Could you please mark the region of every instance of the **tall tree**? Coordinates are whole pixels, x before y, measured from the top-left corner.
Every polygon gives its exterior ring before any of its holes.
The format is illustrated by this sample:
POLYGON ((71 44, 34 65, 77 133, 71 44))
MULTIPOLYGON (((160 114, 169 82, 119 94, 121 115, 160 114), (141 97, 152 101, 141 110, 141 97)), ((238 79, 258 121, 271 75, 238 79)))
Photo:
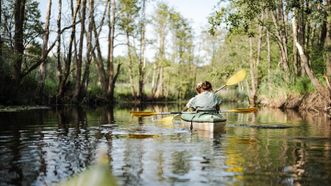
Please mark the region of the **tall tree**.
MULTIPOLYGON (((314 73, 309 66, 308 62, 308 58, 306 54, 303 46, 299 41, 297 38, 297 21, 296 16, 297 18, 297 12, 295 8, 294 7, 293 13, 294 11, 294 15, 292 18, 292 22, 293 34, 295 39, 294 40, 296 46, 305 71, 307 74, 313 85, 324 97, 326 92, 323 87, 319 81, 316 77, 314 73)), ((329 101, 327 97, 328 102, 330 102, 330 99, 329 101)))
POLYGON ((14 67, 13 78, 16 83, 19 83, 22 77, 21 72, 22 65, 23 61, 24 50, 25 50, 23 41, 24 33, 24 26, 25 14, 26 0, 16 0, 15 3, 14 15, 15 19, 15 25, 14 44, 14 50, 16 58, 14 63, 14 67))
POLYGON ((163 96, 164 72, 165 64, 167 60, 166 57, 166 38, 168 33, 170 21, 170 11, 168 5, 164 4, 165 3, 160 3, 157 8, 156 11, 155 16, 153 19, 154 24, 155 28, 155 32, 157 36, 157 43, 158 43, 155 62, 154 64, 152 82, 152 96, 156 98, 161 97, 163 96))
POLYGON ((59 82, 58 86, 59 86, 57 95, 57 99, 60 103, 61 102, 64 96, 64 94, 66 91, 67 83, 69 75, 70 75, 71 63, 73 57, 72 54, 73 51, 72 50, 75 38, 76 32, 76 21, 77 17, 81 4, 81 0, 76 0, 76 6, 73 12, 72 13, 72 21, 71 19, 72 24, 70 25, 72 25, 69 43, 68 50, 68 52, 66 58, 64 59, 65 63, 64 69, 60 70, 61 73, 61 70, 63 74, 61 77, 62 82, 59 82))
MULTIPOLYGON (((331 78, 331 0, 325 0, 326 7, 325 5, 326 13, 325 21, 326 23, 326 39, 325 43, 326 57, 326 70, 327 68, 326 75, 330 82, 331 78)), ((331 88, 330 86, 330 90, 331 92, 331 88)))
POLYGON ((192 69, 193 59, 193 34, 192 29, 190 25, 186 19, 181 15, 177 11, 172 12, 170 17, 171 19, 172 42, 173 45, 172 56, 174 62, 177 63, 177 75, 176 73, 177 79, 175 86, 177 90, 177 97, 181 99, 187 96, 190 91, 193 82, 195 82, 195 76, 191 72, 195 69, 192 69))
MULTIPOLYGON (((62 64, 61 45, 61 40, 62 16, 62 0, 58 0, 58 6, 57 23, 57 70, 58 86, 56 100, 56 104, 59 97, 61 99, 59 95, 63 95, 64 90, 64 88, 60 86, 63 84, 64 72, 62 64)), ((66 64, 65 66, 67 66, 66 64)))
MULTIPOLYGON (((107 8, 105 14, 107 11, 108 23, 107 21, 108 29, 108 53, 106 63, 106 68, 103 61, 101 47, 99 39, 100 31, 98 32, 94 17, 91 21, 93 25, 93 33, 95 40, 96 54, 92 52, 95 59, 97 69, 100 81, 103 94, 103 99, 109 102, 114 101, 114 91, 116 83, 117 78, 120 71, 121 63, 118 64, 116 70, 114 68, 114 47, 115 49, 114 42, 115 37, 116 11, 116 4, 115 0, 108 0, 105 5, 107 8)), ((102 26, 104 18, 102 19, 101 24, 102 26)), ((93 0, 89 1, 94 4, 93 0)))
POLYGON ((134 42, 130 40, 134 40, 136 31, 137 24, 135 20, 138 18, 138 14, 140 9, 138 5, 138 1, 136 0, 121 0, 120 3, 121 16, 119 18, 119 26, 122 31, 123 31, 126 38, 127 51, 128 63, 128 73, 130 84, 131 93, 134 98, 138 97, 137 96, 137 90, 135 80, 135 65, 136 57, 134 56, 136 48, 133 44, 134 42))
POLYGON ((37 46, 38 44, 37 39, 44 33, 41 24, 40 19, 41 15, 38 9, 38 2, 33 0, 29 1, 23 0, 17 0, 15 1, 6 1, 4 5, 0 8, 4 8, 2 14, 4 14, 4 18, 3 30, 6 37, 15 54, 13 65, 13 69, 12 78, 16 85, 20 84, 22 79, 32 71, 36 69, 39 65, 41 61, 33 59, 32 61, 24 57, 26 47, 37 46))
POLYGON ((76 64, 76 73, 74 98, 73 99, 77 102, 81 102, 82 98, 82 81, 81 83, 82 77, 82 73, 83 55, 83 48, 84 40, 85 28, 86 10, 86 6, 87 2, 86 0, 82 0, 81 12, 80 19, 80 34, 79 39, 78 54, 76 64))
POLYGON ((107 100, 111 102, 114 101, 114 92, 117 79, 118 75, 119 75, 120 71, 121 64, 119 62, 115 71, 114 64, 114 50, 115 46, 114 46, 116 23, 116 2, 115 0, 111 0, 111 3, 109 4, 108 17, 108 29, 109 27, 108 36, 108 55, 107 59, 108 77, 107 96, 107 100))
POLYGON ((145 36, 146 28, 146 12, 145 14, 146 8, 146 0, 142 0, 141 11, 141 15, 140 22, 139 27, 140 25, 139 33, 140 31, 140 47, 139 54, 138 73, 138 97, 142 100, 144 96, 144 91, 145 73, 145 64, 146 66, 145 57, 145 50, 146 40, 145 36))
MULTIPOLYGON (((94 6, 92 3, 92 6, 93 8, 90 7, 89 14, 89 19, 88 30, 86 34, 86 48, 87 46, 86 61, 83 75, 82 84, 82 88, 81 88, 84 93, 83 95, 86 96, 88 84, 89 84, 90 69, 90 65, 92 61, 92 53, 94 49, 92 44, 93 38, 93 29, 92 18, 94 15, 94 6)), ((90 0, 89 5, 90 4, 91 0, 90 0)))
POLYGON ((0 61, 2 61, 2 43, 3 45, 2 36, 3 32, 2 19, 2 0, 0 0, 0 54, 1 58, 0 56, 0 61))
POLYGON ((44 27, 44 32, 42 48, 42 52, 40 60, 39 73, 40 77, 39 78, 39 84, 37 93, 41 102, 42 103, 43 103, 44 91, 44 87, 46 75, 46 60, 48 53, 48 49, 49 33, 50 21, 52 4, 52 0, 48 0, 48 4, 47 9, 46 19, 44 27))

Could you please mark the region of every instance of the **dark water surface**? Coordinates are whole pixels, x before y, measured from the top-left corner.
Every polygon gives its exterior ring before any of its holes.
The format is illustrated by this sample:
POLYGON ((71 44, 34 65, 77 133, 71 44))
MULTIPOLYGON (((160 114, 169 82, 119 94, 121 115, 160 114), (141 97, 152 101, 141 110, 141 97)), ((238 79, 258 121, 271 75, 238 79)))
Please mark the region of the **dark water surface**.
MULTIPOLYGON (((96 150, 102 145, 108 146, 108 152, 110 159, 109 166, 120 185, 331 185, 331 132, 330 119, 320 115, 301 115, 292 111, 283 112, 279 110, 261 109, 256 113, 243 114, 233 113, 224 114, 228 120, 224 131, 214 134, 192 131, 181 127, 177 124, 163 124, 158 122, 159 117, 134 118, 128 113, 134 109, 108 108, 87 109, 81 108, 65 108, 56 110, 32 111, 27 111, 15 113, 0 113, 0 185, 52 185, 82 171, 87 167, 94 163, 96 150), (149 134, 150 137, 142 138, 129 136, 129 134, 149 134)), ((150 106, 143 109, 151 111, 179 111, 181 106, 173 105, 166 106, 150 106)))

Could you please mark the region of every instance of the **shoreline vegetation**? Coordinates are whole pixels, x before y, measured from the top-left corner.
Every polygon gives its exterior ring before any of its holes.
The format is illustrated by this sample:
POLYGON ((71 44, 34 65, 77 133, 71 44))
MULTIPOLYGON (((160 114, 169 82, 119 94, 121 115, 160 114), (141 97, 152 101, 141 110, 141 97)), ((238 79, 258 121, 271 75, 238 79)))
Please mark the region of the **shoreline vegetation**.
MULTIPOLYGON (((289 109, 294 110, 300 112, 325 113, 330 115, 330 108, 325 108, 325 103, 322 96, 316 92, 305 95, 290 95, 282 96, 272 99, 262 96, 258 98, 259 102, 258 107, 266 107, 282 109, 289 109)), ((89 102, 79 104, 75 103, 60 104, 52 103, 41 105, 34 104, 26 105, 0 105, 0 112, 16 112, 34 110, 47 110, 51 109, 55 107, 72 106, 102 107, 107 106, 124 106, 133 105, 139 107, 139 105, 150 104, 185 104, 188 100, 179 100, 163 98, 164 99, 157 99, 157 100, 149 98, 142 102, 138 99, 127 99, 123 101, 116 101, 110 104, 102 101, 92 100, 87 101, 89 102)), ((226 99, 222 102, 229 103, 237 103, 241 104, 250 105, 242 101, 238 101, 232 97, 232 99, 226 99)), ((241 94, 241 98, 238 100, 245 100, 245 96, 241 94)), ((246 101, 248 98, 246 95, 246 101)))
MULTIPOLYGON (((98 2, 94 0, 73 1, 63 0, 54 1, 47 0, 46 9, 40 10, 38 0, 16 0, 8 1, 0 0, 0 105, 112 105, 132 102, 136 104, 147 102, 184 101, 195 95, 194 89, 197 83, 206 80, 210 81, 215 89, 225 84, 226 80, 241 69, 247 71, 247 77, 238 84, 227 87, 220 95, 226 101, 244 102, 253 107, 265 106, 280 108, 287 108, 304 111, 331 113, 331 0, 316 1, 304 0, 299 3, 288 0, 262 0, 253 2, 249 0, 230 0, 225 4, 220 0, 208 19, 208 25, 197 33, 191 22, 172 6, 162 1, 131 0, 127 1, 117 0, 98 2), (116 52, 118 46, 124 47, 122 54, 116 52), (151 11, 146 11, 151 7, 156 7, 151 11)), ((31 109, 23 106, 16 109, 21 110, 31 109)), ((7 110, 16 110, 9 106, 7 110)))

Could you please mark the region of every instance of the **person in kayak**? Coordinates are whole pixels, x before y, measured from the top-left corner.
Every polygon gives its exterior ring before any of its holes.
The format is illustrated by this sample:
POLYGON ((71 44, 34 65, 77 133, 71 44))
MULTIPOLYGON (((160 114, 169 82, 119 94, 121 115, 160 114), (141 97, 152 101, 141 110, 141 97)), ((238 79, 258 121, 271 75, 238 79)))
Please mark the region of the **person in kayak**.
POLYGON ((221 100, 218 96, 213 93, 212 85, 210 82, 206 81, 203 82, 198 84, 197 83, 196 90, 198 94, 195 97, 191 98, 187 104, 186 105, 187 109, 191 109, 197 111, 218 111, 219 109, 219 105, 221 104, 221 100))

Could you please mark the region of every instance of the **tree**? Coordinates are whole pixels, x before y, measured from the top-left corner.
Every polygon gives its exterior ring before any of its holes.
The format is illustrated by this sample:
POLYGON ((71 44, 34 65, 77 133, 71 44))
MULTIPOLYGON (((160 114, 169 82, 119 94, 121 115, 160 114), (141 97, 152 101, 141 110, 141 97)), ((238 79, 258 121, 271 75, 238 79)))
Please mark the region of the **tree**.
POLYGON ((40 75, 39 80, 39 84, 37 92, 37 96, 38 95, 41 102, 41 103, 43 102, 44 92, 44 86, 46 75, 46 59, 48 55, 48 49, 49 33, 51 10, 52 4, 52 0, 48 0, 47 12, 45 24, 44 29, 44 34, 43 38, 42 51, 40 60, 39 73, 40 75))
MULTIPOLYGON (((70 72, 71 67, 72 55, 72 48, 74 43, 76 31, 76 21, 79 9, 81 4, 81 0, 77 0, 75 9, 72 8, 72 18, 71 23, 72 27, 71 30, 69 43, 67 56, 64 60, 65 65, 63 70, 59 60, 58 61, 58 71, 60 75, 58 76, 60 81, 59 82, 58 86, 57 101, 62 102, 63 100, 64 95, 66 91, 66 87, 69 85, 67 83, 70 72)), ((60 44, 60 39, 61 35, 59 32, 59 27, 61 27, 61 10, 59 10, 58 19, 58 33, 57 37, 58 41, 58 47, 60 44)), ((62 6, 60 6, 59 9, 62 9, 62 6)), ((58 54, 58 59, 61 55, 58 54)))
POLYGON ((194 71, 193 66, 193 49, 194 51, 193 42, 193 32, 191 27, 188 21, 177 12, 173 11, 170 16, 170 26, 172 33, 172 42, 173 46, 172 59, 177 65, 177 79, 175 83, 175 86, 177 90, 177 97, 181 99, 182 98, 186 97, 191 90, 192 87, 194 87, 193 83, 195 82, 195 77, 194 73, 189 73, 194 71))
POLYGON ((108 26, 109 30, 108 35, 109 40, 108 43, 108 59, 107 57, 108 65, 108 82, 107 95, 108 101, 112 102, 114 99, 114 92, 117 78, 120 72, 120 70, 121 64, 118 64, 116 69, 115 71, 114 64, 114 52, 115 44, 114 46, 116 23, 116 2, 115 0, 111 0, 111 4, 109 4, 108 17, 108 26))
MULTIPOLYGON (((242 36, 243 34, 247 34, 250 40, 249 45, 250 51, 248 56, 250 56, 251 84, 252 93, 260 91, 260 83, 255 83, 265 79, 270 83, 271 78, 270 74, 274 74, 280 66, 287 88, 299 83, 301 77, 307 76, 311 83, 318 93, 328 100, 330 99, 328 94, 326 94, 325 87, 318 77, 323 75, 327 70, 327 64, 322 58, 324 52, 328 57, 328 52, 323 49, 323 44, 326 43, 327 27, 326 15, 328 3, 320 1, 294 0, 253 1, 241 0, 232 0, 228 5, 232 8, 218 10, 210 21, 212 27, 211 32, 214 32, 216 28, 220 26, 222 22, 226 24, 229 31, 228 37, 232 35, 242 36), (266 61, 268 65, 264 65, 264 50, 262 42, 266 38, 267 43, 266 54, 267 52, 266 61), (274 66, 271 54, 280 60, 274 71, 269 67, 274 66), (258 35, 256 51, 252 49, 252 39, 258 35), (271 53, 274 43, 278 45, 279 53, 271 53), (262 30, 266 30, 266 35, 262 34, 262 30), (267 79, 265 74, 267 70, 267 79)), ((250 94, 252 99, 254 94, 250 94)))
MULTIPOLYGON (((106 68, 104 65, 99 38, 100 31, 98 32, 96 24, 94 18, 91 20, 93 25, 93 31, 95 39, 96 50, 97 54, 93 53, 95 59, 99 77, 100 78, 101 88, 103 92, 103 99, 109 102, 114 102, 114 92, 116 81, 120 71, 121 64, 118 64, 115 71, 114 64, 114 52, 115 44, 114 46, 116 23, 116 4, 115 0, 111 0, 111 2, 107 1, 106 5, 107 9, 106 9, 108 17, 108 53, 106 63, 106 68)), ((95 4, 93 0, 90 0, 91 4, 95 4)), ((101 25, 104 23, 102 18, 101 25)), ((93 6, 89 7, 92 8, 93 6)))
POLYGON ((135 99, 137 96, 137 91, 136 84, 134 78, 136 76, 135 71, 135 65, 134 65, 137 58, 134 54, 136 53, 136 49, 131 40, 135 39, 135 35, 137 28, 137 24, 135 20, 138 18, 139 14, 140 7, 138 5, 138 1, 136 0, 121 0, 120 5, 121 15, 119 19, 119 28, 123 31, 126 38, 127 51, 128 63, 129 77, 131 92, 132 95, 135 99))
POLYGON ((80 24, 81 22, 80 28, 79 45, 78 50, 78 54, 76 64, 76 75, 75 84, 74 101, 79 102, 83 101, 82 100, 82 81, 81 83, 82 77, 82 73, 83 55, 83 48, 85 29, 86 10, 86 8, 87 0, 83 0, 82 2, 80 20, 80 24))
POLYGON ((22 77, 21 70, 23 61, 24 49, 25 51, 23 40, 24 42, 24 26, 25 14, 26 0, 16 0, 15 3, 14 15, 15 19, 15 25, 14 44, 14 50, 16 58, 14 63, 14 67, 13 78, 16 83, 20 82, 22 77))
POLYGON ((166 4, 162 3, 160 3, 157 8, 155 12, 155 17, 154 15, 153 20, 156 36, 157 34, 157 41, 158 45, 157 47, 157 51, 155 55, 155 61, 153 71, 152 83, 152 87, 151 94, 152 92, 152 97, 157 98, 164 96, 163 93, 164 75, 164 71, 165 65, 167 61, 166 56, 166 38, 168 33, 170 21, 170 12, 169 8, 166 4))
POLYGON ((145 39, 146 29, 146 12, 145 14, 146 8, 146 0, 142 0, 140 22, 139 21, 139 26, 140 40, 139 38, 140 44, 139 54, 138 73, 138 96, 141 101, 143 100, 144 94, 145 68, 146 61, 145 57, 146 37, 145 39))

